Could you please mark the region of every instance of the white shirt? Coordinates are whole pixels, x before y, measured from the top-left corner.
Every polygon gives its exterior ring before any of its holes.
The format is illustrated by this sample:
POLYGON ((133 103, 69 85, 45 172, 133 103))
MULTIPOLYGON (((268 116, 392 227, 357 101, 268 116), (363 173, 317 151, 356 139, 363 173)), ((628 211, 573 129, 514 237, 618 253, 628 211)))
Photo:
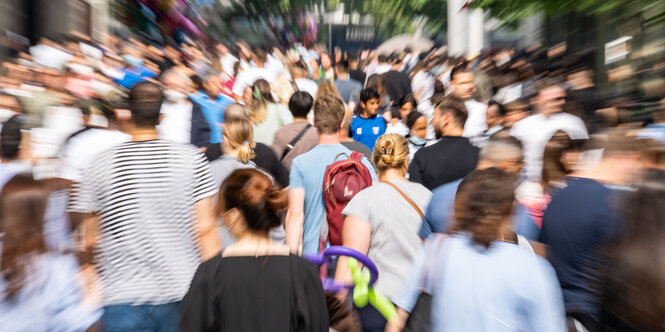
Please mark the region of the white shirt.
POLYGON ((517 83, 505 87, 499 90, 495 96, 495 100, 496 100, 504 105, 513 101, 521 97, 522 89, 522 83, 517 83))
POLYGON ((387 126, 385 134, 397 134, 403 136, 407 136, 409 133, 409 128, 400 120, 394 125, 390 123, 387 124, 387 126))
POLYGON ((253 85, 256 81, 260 79, 264 79, 270 83, 276 78, 275 74, 271 71, 266 68, 253 67, 242 71, 243 72, 239 73, 234 84, 232 91, 235 95, 242 96, 246 87, 253 85))
MULTIPOLYGON (((389 64, 379 64, 376 68, 373 74, 383 74, 391 70, 392 68, 393 67, 389 64)), ((370 76, 369 74, 368 76, 370 76)))
POLYGON ((551 137, 559 130, 566 132, 573 139, 584 139, 588 138, 587 130, 583 121, 578 117, 565 112, 561 112, 547 117, 542 114, 536 114, 528 117, 514 124, 510 132, 511 136, 518 138, 522 143, 524 147, 524 171, 528 181, 540 181, 542 174, 544 148, 551 137))
POLYGON ((318 86, 316 82, 312 80, 305 78, 297 78, 299 79, 295 79, 295 83, 299 90, 302 91, 309 93, 313 98, 316 96, 318 90, 318 86))
POLYGON ((434 87, 435 79, 430 74, 425 71, 419 71, 413 78, 411 84, 412 91, 415 92, 422 88, 419 98, 419 102, 422 101, 429 100, 434 92, 434 87))
POLYGON ((434 117, 434 106, 429 99, 428 99, 418 105, 417 110, 423 114, 427 116, 428 121, 426 139, 431 140, 437 139, 436 137, 433 125, 431 123, 434 117))
POLYGON ((486 121, 486 113, 487 105, 476 101, 472 99, 464 102, 468 112, 468 116, 464 128, 463 137, 473 137, 482 135, 487 129, 486 121))
POLYGON ((177 143, 190 144, 191 140, 192 113, 193 105, 189 102, 184 100, 176 103, 163 102, 160 112, 164 116, 157 128, 161 139, 169 140, 177 143))
POLYGON ((233 71, 235 63, 239 60, 236 57, 229 53, 220 57, 220 63, 222 67, 222 70, 229 75, 233 75, 234 69, 233 71))
POLYGON ((97 155, 118 145, 131 140, 131 136, 122 132, 115 130, 96 128, 89 128, 73 136, 69 139, 63 148, 61 161, 60 178, 74 181, 81 182, 83 172, 91 163, 97 155))

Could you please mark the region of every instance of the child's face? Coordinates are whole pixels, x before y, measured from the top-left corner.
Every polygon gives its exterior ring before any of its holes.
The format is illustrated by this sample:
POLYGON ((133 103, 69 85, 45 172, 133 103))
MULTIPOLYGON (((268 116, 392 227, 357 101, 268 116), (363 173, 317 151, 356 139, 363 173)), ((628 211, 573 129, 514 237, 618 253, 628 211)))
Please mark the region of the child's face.
POLYGON ((426 139, 427 129, 427 117, 423 116, 421 116, 415 123, 411 129, 412 133, 413 134, 422 139, 426 139))
POLYGON ((373 116, 377 114, 377 111, 379 107, 380 106, 379 101, 377 98, 373 98, 362 104, 364 111, 363 111, 366 116, 373 116))
POLYGON ((414 109, 413 105, 409 102, 407 102, 400 107, 400 111, 401 115, 403 121, 406 122, 406 119, 409 113, 414 109))

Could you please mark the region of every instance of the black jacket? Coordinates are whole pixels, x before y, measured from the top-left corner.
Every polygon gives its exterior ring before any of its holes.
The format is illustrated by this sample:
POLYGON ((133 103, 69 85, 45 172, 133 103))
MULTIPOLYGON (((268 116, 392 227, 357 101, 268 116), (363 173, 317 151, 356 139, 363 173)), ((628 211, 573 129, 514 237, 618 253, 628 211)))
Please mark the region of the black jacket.
POLYGON ((193 106, 192 108, 191 131, 191 138, 190 143, 198 147, 204 147, 210 144, 211 129, 209 124, 204 115, 199 104, 191 100, 193 106))

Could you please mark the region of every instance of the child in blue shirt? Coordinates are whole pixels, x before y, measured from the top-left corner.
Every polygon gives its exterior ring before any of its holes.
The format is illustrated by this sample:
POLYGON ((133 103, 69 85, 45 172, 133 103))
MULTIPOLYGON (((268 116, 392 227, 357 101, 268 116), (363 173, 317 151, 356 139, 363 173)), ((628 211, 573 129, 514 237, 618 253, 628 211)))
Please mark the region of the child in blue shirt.
POLYGON ((377 115, 377 111, 380 106, 379 93, 373 88, 365 88, 360 93, 360 101, 356 113, 353 117, 350 130, 349 136, 373 150, 376 140, 386 132, 386 124, 384 119, 381 115, 377 115))

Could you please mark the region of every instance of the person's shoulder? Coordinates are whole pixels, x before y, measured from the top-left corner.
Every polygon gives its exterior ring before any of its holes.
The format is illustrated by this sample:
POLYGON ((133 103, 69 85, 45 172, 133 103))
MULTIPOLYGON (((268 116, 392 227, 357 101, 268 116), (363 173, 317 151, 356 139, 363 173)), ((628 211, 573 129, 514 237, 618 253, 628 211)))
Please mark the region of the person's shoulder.
POLYGON ((433 190, 432 189, 433 198, 437 198, 450 195, 452 193, 453 197, 455 195, 458 187, 462 180, 463 179, 459 179, 454 181, 441 185, 433 190))

